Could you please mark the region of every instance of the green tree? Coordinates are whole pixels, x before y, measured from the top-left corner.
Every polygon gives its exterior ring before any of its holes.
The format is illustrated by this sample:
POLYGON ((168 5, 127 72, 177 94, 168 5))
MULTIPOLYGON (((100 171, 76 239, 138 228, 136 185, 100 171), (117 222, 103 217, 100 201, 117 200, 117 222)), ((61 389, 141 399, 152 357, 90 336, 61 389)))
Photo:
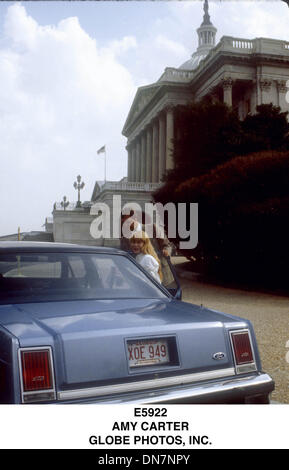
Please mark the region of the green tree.
POLYGON ((174 152, 173 156, 176 168, 167 174, 167 181, 182 181, 192 176, 196 176, 206 173, 212 168, 238 154, 239 146, 241 142, 241 125, 236 113, 222 103, 218 103, 212 104, 208 99, 203 101, 184 106, 177 106, 175 109, 175 127, 176 129, 174 143, 174 152))
POLYGON ((247 154, 250 152, 257 152, 270 149, 273 150, 284 150, 289 148, 289 142, 288 135, 289 133, 288 112, 281 112, 280 107, 275 106, 272 104, 264 104, 257 107, 257 111, 255 115, 248 114, 242 124, 243 135, 242 139, 241 154, 247 154))
POLYGON ((225 277, 232 280, 239 280, 255 283, 257 279, 260 284, 273 287, 282 285, 288 287, 289 250, 288 246, 289 232, 289 193, 288 189, 289 173, 289 151, 281 152, 271 150, 234 158, 217 167, 207 174, 192 178, 178 185, 168 200, 166 195, 162 193, 165 198, 160 202, 199 202, 199 243, 198 248, 184 254, 188 256, 194 256, 198 261, 198 268, 210 273, 217 274, 218 278, 225 277))
MULTIPOLYGON (((199 243, 197 249, 183 253, 189 257, 194 256, 198 261, 197 268, 235 277, 261 279, 265 282, 281 282, 286 279, 289 262, 289 250, 287 246, 289 237, 289 193, 288 189, 289 173, 289 134, 288 113, 271 104, 258 106, 256 114, 248 116, 241 122, 236 114, 222 103, 214 103, 206 100, 187 106, 177 106, 176 111, 176 137, 174 141, 174 154, 175 168, 168 173, 164 184, 154 195, 155 200, 164 204, 168 202, 199 203, 199 243)), ((178 246, 180 240, 174 240, 178 246)))
POLYGON ((258 105, 256 114, 250 114, 241 122, 237 113, 223 103, 212 103, 209 98, 202 101, 188 105, 180 105, 175 108, 175 133, 173 157, 175 168, 167 173, 165 182, 180 182, 192 177, 196 177, 207 173, 218 165, 238 156, 269 149, 274 150, 285 150, 289 148, 289 124, 287 120, 288 112, 281 112, 280 108, 271 104, 258 105))

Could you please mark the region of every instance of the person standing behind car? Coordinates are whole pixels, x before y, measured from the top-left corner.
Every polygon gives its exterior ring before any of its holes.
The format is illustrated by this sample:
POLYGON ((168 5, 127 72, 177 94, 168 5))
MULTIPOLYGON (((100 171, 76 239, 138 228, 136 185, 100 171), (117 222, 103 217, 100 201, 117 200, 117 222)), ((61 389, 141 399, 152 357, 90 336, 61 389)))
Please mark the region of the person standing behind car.
MULTIPOLYGON (((164 232, 157 228, 156 224, 153 224, 152 229, 152 237, 150 237, 150 241, 152 245, 160 263, 163 276, 163 284, 168 287, 174 282, 174 278, 168 263, 168 259, 171 255, 172 250, 172 246, 170 242, 166 236, 164 232)), ((146 222, 150 227, 150 220, 147 220, 148 216, 144 212, 141 214, 135 215, 133 209, 129 215, 122 215, 121 222, 121 231, 124 223, 131 217, 132 221, 129 228, 132 234, 141 230, 146 232, 146 222)), ((122 231, 122 236, 120 242, 120 248, 128 252, 133 256, 135 256, 131 250, 130 239, 124 236, 122 231)))
POLYGON ((148 236, 144 231, 136 231, 129 240, 130 244, 131 250, 135 256, 136 261, 155 279, 156 279, 160 284, 163 278, 160 260, 156 254, 154 249, 148 236))
MULTIPOLYGON (((163 276, 163 280, 162 282, 164 286, 169 287, 174 281, 174 277, 171 271, 171 269, 168 263, 168 259, 171 255, 172 251, 172 245, 163 230, 159 229, 156 224, 152 223, 152 236, 150 240, 159 259, 161 264, 161 268, 163 276)), ((142 222, 149 224, 148 216, 143 213, 143 218, 142 222)))
POLYGON ((136 231, 140 231, 142 230, 142 226, 138 221, 136 217, 134 217, 134 211, 132 210, 131 209, 130 214, 122 214, 121 217, 121 230, 120 247, 121 249, 130 253, 133 255, 130 244, 130 238, 123 235, 123 227, 125 222, 129 219, 131 219, 131 223, 129 227, 132 236, 136 231))

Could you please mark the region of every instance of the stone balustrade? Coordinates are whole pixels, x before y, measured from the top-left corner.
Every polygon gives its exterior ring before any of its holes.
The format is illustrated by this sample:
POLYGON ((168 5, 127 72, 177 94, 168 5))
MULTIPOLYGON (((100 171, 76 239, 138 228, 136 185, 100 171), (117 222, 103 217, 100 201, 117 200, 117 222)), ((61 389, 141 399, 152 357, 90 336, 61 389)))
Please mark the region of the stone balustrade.
POLYGON ((177 82, 187 82, 191 81, 194 76, 194 71, 183 70, 174 68, 168 67, 162 75, 158 81, 160 82, 164 81, 177 82))
POLYGON ((70 203, 64 208, 61 202, 55 202, 53 206, 53 211, 69 212, 78 210, 82 210, 81 211, 90 209, 90 208, 93 204, 93 202, 91 201, 86 201, 84 202, 83 202, 79 205, 77 205, 77 202, 72 202, 70 203))
POLYGON ((246 39, 227 36, 223 36, 220 41, 208 54, 199 64, 198 70, 204 67, 213 55, 214 55, 220 51, 231 52, 235 52, 239 51, 243 54, 251 54, 256 53, 284 55, 284 50, 286 55, 289 50, 289 42, 281 40, 277 40, 268 38, 258 38, 251 40, 246 39))
POLYGON ((233 39, 232 43, 232 47, 234 48, 243 49, 252 49, 254 48, 254 44, 252 40, 237 39, 233 39))
POLYGON ((55 202, 53 208, 54 210, 63 211, 72 211, 76 209, 77 203, 75 202, 70 203, 64 208, 61 202, 55 202))
POLYGON ((106 182, 100 187, 101 192, 105 190, 109 190, 116 191, 120 190, 123 191, 137 191, 152 192, 159 188, 161 185, 161 183, 154 183, 134 182, 106 182))
MULTIPOLYGON (((162 183, 135 182, 134 182, 106 182, 100 186, 99 194, 105 191, 113 191, 140 192, 144 192, 151 193, 157 190, 162 184, 162 183)), ((61 202, 55 202, 53 208, 54 211, 69 212, 78 210, 89 209, 93 204, 92 200, 81 203, 81 207, 77 207, 77 203, 73 202, 69 203, 64 209, 61 202)))

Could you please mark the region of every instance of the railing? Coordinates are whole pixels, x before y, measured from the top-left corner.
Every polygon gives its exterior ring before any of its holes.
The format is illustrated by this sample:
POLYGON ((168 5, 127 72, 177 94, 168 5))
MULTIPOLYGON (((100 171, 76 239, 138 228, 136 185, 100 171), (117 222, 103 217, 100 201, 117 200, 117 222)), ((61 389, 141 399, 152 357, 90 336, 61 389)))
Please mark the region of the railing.
POLYGON ((248 53, 250 53, 255 49, 256 45, 256 39, 252 40, 251 40, 244 38, 233 37, 227 36, 223 36, 218 44, 214 50, 215 51, 220 50, 218 49, 224 50, 241 49, 243 53, 244 52, 248 51, 248 53))
MULTIPOLYGON (((159 188, 164 183, 155 183, 133 182, 106 182, 101 186, 99 191, 96 196, 97 196, 102 192, 107 190, 112 191, 136 191, 149 192, 153 192, 159 188)), ((64 209, 62 202, 55 202, 52 210, 63 211, 73 211, 79 208, 76 202, 70 202, 64 209)), ((84 209, 88 209, 93 205, 93 201, 86 201, 81 204, 80 208, 84 209)))
POLYGON ((258 53, 284 55, 288 55, 289 46, 289 42, 281 40, 277 40, 268 38, 258 38, 251 40, 242 38, 238 38, 227 36, 223 36, 220 41, 208 54, 201 62, 198 68, 198 70, 203 68, 207 63, 210 59, 213 56, 220 51, 227 51, 236 52, 240 51, 242 54, 247 53, 247 54, 258 53))
POLYGON ((133 182, 106 182, 101 186, 100 191, 101 192, 105 190, 113 190, 134 191, 139 191, 152 192, 159 188, 161 185, 161 183, 155 183, 133 182))
POLYGON ((188 71, 179 69, 171 68, 168 67, 160 78, 159 81, 174 81, 178 82, 189 81, 193 78, 194 74, 194 72, 192 71, 188 71))
POLYGON ((253 49, 254 45, 253 41, 252 40, 234 39, 233 38, 232 44, 233 48, 244 49, 253 49))
POLYGON ((289 42, 287 41, 268 38, 258 38, 251 40, 226 36, 223 36, 220 41, 218 45, 214 50, 219 49, 219 45, 222 50, 235 49, 242 49, 243 53, 246 49, 249 53, 254 52, 271 53, 284 54, 284 49, 289 50, 289 42))
POLYGON ((71 211, 75 209, 76 207, 76 203, 74 202, 70 203, 64 208, 61 202, 55 202, 53 208, 54 210, 67 211, 71 211))
POLYGON ((64 211, 73 211, 77 209, 89 209, 93 204, 93 202, 91 201, 90 201, 81 202, 81 203, 79 207, 76 202, 69 203, 64 209, 63 204, 62 206, 61 202, 55 202, 53 206, 53 210, 64 211))

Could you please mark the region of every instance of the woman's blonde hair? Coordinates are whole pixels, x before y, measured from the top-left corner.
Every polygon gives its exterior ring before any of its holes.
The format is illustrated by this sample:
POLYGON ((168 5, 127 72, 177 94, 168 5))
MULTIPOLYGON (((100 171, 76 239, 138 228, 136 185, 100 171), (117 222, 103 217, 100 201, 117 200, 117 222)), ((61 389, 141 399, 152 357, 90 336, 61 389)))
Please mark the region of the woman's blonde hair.
POLYGON ((132 237, 130 237, 130 243, 134 240, 139 240, 143 241, 144 245, 142 249, 142 253, 151 255, 155 258, 159 265, 158 273, 160 277, 161 281, 163 278, 163 276, 161 268, 161 263, 147 234, 143 231, 137 231, 133 233, 132 237))

